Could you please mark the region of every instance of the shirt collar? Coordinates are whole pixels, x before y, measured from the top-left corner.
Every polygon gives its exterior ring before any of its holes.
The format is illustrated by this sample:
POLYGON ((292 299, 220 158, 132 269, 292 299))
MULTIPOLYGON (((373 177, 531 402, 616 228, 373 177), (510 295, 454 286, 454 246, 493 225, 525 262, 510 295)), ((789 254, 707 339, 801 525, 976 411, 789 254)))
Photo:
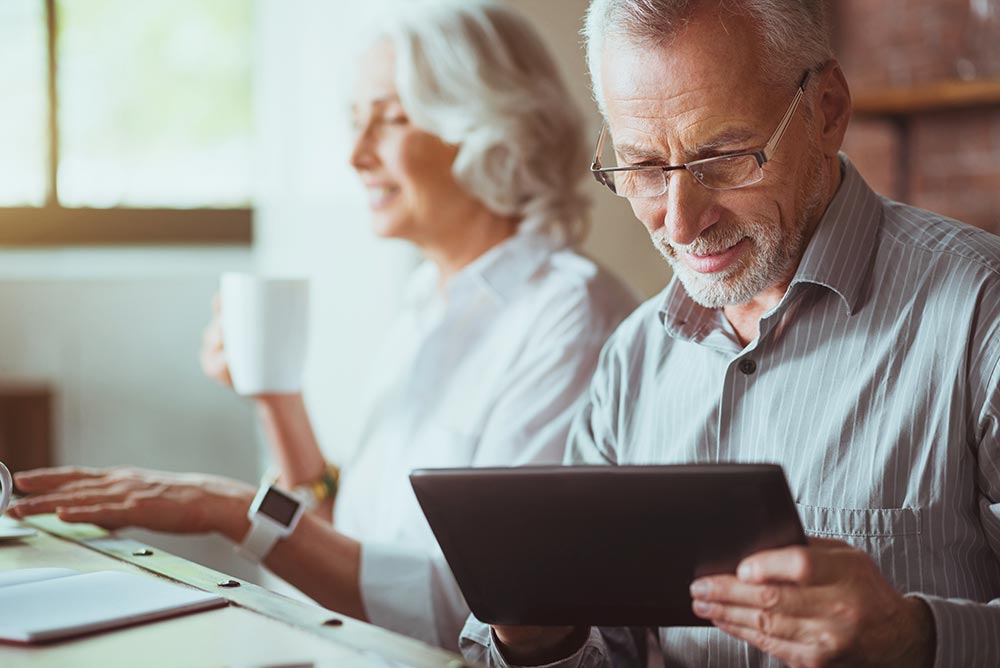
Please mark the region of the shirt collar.
POLYGON ((879 196, 872 190, 845 156, 841 155, 844 176, 840 187, 817 227, 807 247, 791 285, 810 283, 823 286, 837 293, 843 301, 848 315, 853 315, 859 307, 875 255, 877 234, 882 215, 882 205, 879 196))
MULTIPOLYGON (((875 241, 882 214, 881 202, 878 195, 871 189, 845 155, 840 154, 843 177, 839 188, 813 233, 789 289, 798 284, 807 283, 823 286, 838 294, 845 304, 848 315, 853 315, 859 307, 875 254, 875 241)), ((673 337, 700 343, 720 331, 721 309, 707 309, 695 303, 675 276, 664 291, 660 311, 660 319, 667 333, 673 337)))
POLYGON ((526 282, 552 253, 565 244, 543 231, 518 233, 490 249, 450 278, 443 291, 439 287, 439 273, 434 262, 425 261, 414 272, 409 289, 404 293, 404 305, 417 307, 441 296, 452 302, 484 294, 498 304, 507 303, 513 298, 518 288, 526 282))

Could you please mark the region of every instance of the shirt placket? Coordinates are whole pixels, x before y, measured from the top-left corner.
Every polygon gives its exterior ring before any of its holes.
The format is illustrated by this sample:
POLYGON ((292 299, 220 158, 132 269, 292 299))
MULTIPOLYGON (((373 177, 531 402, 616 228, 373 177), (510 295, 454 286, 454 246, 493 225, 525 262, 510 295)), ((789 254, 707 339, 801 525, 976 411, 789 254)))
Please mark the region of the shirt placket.
POLYGON ((771 334, 775 328, 788 314, 789 309, 794 302, 795 298, 787 298, 760 320, 758 337, 745 348, 737 352, 726 367, 718 414, 716 461, 733 461, 733 452, 745 451, 742 446, 750 439, 762 439, 762 433, 744 434, 743 425, 747 415, 753 413, 757 398, 754 389, 759 374, 767 370, 773 345, 771 334))

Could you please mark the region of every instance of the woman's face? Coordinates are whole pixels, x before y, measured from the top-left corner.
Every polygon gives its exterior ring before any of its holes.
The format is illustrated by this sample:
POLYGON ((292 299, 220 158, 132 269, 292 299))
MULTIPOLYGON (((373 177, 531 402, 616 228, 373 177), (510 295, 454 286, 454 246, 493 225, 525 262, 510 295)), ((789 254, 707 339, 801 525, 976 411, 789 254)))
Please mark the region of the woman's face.
POLYGON ((351 162, 367 190, 374 230, 379 237, 405 239, 421 246, 438 245, 460 231, 463 212, 476 203, 453 178, 451 168, 458 150, 438 137, 413 126, 398 99, 395 81, 395 53, 390 43, 383 41, 372 47, 362 62, 352 108, 355 136, 351 162))

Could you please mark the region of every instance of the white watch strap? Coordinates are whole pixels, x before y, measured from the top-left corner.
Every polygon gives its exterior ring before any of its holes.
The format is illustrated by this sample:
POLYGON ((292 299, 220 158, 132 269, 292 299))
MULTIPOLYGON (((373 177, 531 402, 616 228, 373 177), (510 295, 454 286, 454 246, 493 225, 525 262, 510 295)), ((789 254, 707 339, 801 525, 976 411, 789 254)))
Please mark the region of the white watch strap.
POLYGON ((250 527, 239 548, 241 554, 252 561, 259 562, 263 561, 283 534, 282 530, 265 519, 255 518, 251 523, 250 527))

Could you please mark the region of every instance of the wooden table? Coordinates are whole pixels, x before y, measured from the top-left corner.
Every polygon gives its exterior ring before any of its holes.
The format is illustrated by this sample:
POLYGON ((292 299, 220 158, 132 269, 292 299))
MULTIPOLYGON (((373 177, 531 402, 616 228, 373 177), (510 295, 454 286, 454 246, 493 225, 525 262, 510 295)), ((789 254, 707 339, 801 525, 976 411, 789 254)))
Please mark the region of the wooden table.
POLYGON ((66 567, 81 571, 118 570, 154 577, 163 577, 222 595, 230 601, 230 606, 55 643, 31 647, 0 644, 0 664, 3 668, 85 666, 175 667, 226 666, 250 668, 305 666, 334 666, 341 668, 460 668, 465 665, 459 656, 388 631, 331 612, 319 606, 294 600, 140 543, 119 538, 91 525, 70 525, 59 522, 54 516, 40 516, 27 523, 39 530, 39 535, 17 541, 0 542, 0 571, 19 568, 66 567), (219 582, 236 581, 239 586, 219 587, 219 582))

